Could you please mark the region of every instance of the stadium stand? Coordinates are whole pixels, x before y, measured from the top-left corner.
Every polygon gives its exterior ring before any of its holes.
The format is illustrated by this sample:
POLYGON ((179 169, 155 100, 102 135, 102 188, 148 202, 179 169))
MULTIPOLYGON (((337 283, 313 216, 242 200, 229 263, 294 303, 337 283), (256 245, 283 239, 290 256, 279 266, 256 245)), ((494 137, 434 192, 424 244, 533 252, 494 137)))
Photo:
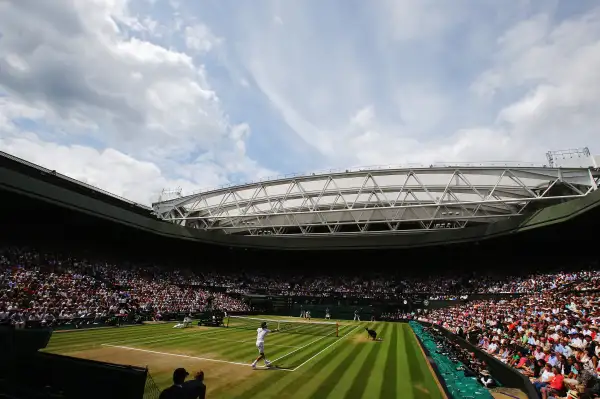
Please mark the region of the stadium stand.
MULTIPOLYGON (((327 306, 336 318, 349 318, 360 307, 378 320, 410 321, 431 355, 443 355, 435 363, 466 391, 477 392, 487 380, 477 373, 476 384, 455 372, 457 367, 477 369, 477 361, 464 358, 465 353, 476 353, 479 364, 485 358, 491 378, 501 385, 535 391, 534 395, 547 395, 546 383, 557 387, 553 397, 565 397, 572 390, 581 398, 597 397, 600 392, 598 379, 600 350, 600 272, 596 232, 599 196, 595 193, 583 199, 587 210, 576 209, 572 202, 557 205, 564 214, 545 227, 502 235, 488 240, 458 240, 456 244, 413 248, 351 251, 313 250, 290 254, 288 250, 241 248, 196 239, 159 233, 123 222, 127 218, 149 222, 148 209, 69 183, 59 187, 53 176, 45 175, 38 180, 57 190, 41 200, 9 187, 8 179, 0 185, 2 197, 9 209, 0 215, 0 323, 26 330, 35 327, 87 327, 154 320, 177 319, 209 309, 248 314, 255 310, 257 296, 264 302, 284 301, 278 312, 297 317, 302 306, 323 313, 327 306), (92 214, 89 208, 57 204, 53 199, 59 188, 77 194, 80 201, 98 201, 115 211, 113 216, 92 214), (553 371, 543 372, 545 363, 557 368, 564 382, 553 371), (434 324, 435 328, 421 329, 414 321, 434 324), (124 216, 120 222, 110 219, 115 215, 124 216)), ((145 370, 133 370, 136 381, 145 378, 145 370)), ((34 180, 32 170, 20 170, 34 180)))
POLYGON ((558 368, 560 374, 566 377, 562 394, 571 389, 590 395, 597 395, 599 386, 597 378, 600 367, 598 360, 600 353, 600 337, 598 333, 600 318, 598 291, 598 272, 574 274, 569 284, 556 284, 557 280, 569 281, 565 272, 553 277, 548 275, 545 280, 555 280, 549 287, 517 298, 500 300, 476 301, 444 309, 435 310, 423 318, 447 329, 456 331, 461 330, 480 348, 504 363, 513 366, 539 386, 543 364, 558 368))
POLYGON ((457 295, 489 293, 517 294, 528 293, 537 295, 499 301, 472 301, 460 306, 431 312, 429 317, 452 328, 462 327, 469 330, 485 327, 486 315, 508 312, 506 323, 514 322, 512 310, 525 308, 537 303, 553 306, 556 312, 588 304, 592 296, 565 297, 558 302, 554 293, 573 290, 577 292, 600 290, 600 273, 596 271, 561 272, 523 276, 499 276, 484 278, 475 276, 419 280, 415 278, 409 280, 366 276, 301 276, 293 274, 267 276, 217 272, 208 270, 196 273, 190 269, 168 270, 157 265, 136 264, 128 260, 112 263, 97 257, 94 261, 69 254, 45 253, 24 247, 5 247, 0 250, 0 321, 8 319, 20 326, 27 322, 38 322, 44 325, 58 325, 78 319, 97 322, 119 315, 143 316, 144 320, 163 318, 165 314, 196 313, 205 310, 210 302, 214 309, 232 312, 247 312, 252 309, 240 299, 242 294, 250 294, 266 288, 267 292, 274 295, 320 297, 332 295, 344 295, 364 298, 393 297, 398 298, 406 294, 420 293, 432 297, 440 297, 450 293, 457 295))
POLYGON ((248 305, 224 293, 209 291, 190 286, 185 277, 178 271, 165 271, 155 267, 146 267, 123 262, 118 265, 99 260, 93 261, 72 256, 62 256, 51 253, 42 253, 26 248, 8 247, 0 250, 0 323, 9 320, 18 327, 24 327, 26 323, 56 327, 66 324, 79 326, 114 323, 117 316, 129 320, 161 320, 170 314, 197 313, 206 309, 210 301, 214 309, 233 312, 250 311, 248 305))

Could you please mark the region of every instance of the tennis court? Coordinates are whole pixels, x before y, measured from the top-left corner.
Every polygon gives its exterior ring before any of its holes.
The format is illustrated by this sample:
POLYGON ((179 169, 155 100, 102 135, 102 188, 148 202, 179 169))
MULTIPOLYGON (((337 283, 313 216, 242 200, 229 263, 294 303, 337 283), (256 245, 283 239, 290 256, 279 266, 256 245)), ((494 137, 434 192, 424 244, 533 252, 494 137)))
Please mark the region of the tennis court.
MULTIPOLYGON (((58 333, 54 334, 46 351, 97 360, 148 367, 153 378, 160 388, 170 386, 173 368, 184 367, 191 373, 200 370, 205 371, 208 397, 229 398, 279 397, 302 398, 371 398, 375 397, 436 398, 444 397, 409 326, 397 323, 340 323, 336 334, 335 326, 301 327, 268 335, 264 350, 274 367, 253 369, 249 365, 257 355, 255 344, 257 327, 247 328, 239 325, 226 328, 195 327, 175 330, 172 324, 164 324, 58 333), (370 342, 364 329, 367 325, 377 330, 383 342, 370 342)), ((269 328, 276 328, 277 320, 269 321, 269 328)))

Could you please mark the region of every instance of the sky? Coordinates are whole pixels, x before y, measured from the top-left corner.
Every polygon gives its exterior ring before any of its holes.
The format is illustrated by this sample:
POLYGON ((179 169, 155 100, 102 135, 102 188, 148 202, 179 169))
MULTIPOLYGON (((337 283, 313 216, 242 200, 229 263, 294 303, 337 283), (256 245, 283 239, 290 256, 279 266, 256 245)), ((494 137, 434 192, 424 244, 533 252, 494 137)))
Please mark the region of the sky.
POLYGON ((468 0, 329 0, 325 1, 225 0, 0 0, 0 150, 143 204, 154 202, 163 188, 181 188, 184 193, 225 184, 248 182, 288 173, 371 165, 517 161, 544 163, 546 151, 589 146, 594 154, 600 151, 600 4, 595 0, 468 0))

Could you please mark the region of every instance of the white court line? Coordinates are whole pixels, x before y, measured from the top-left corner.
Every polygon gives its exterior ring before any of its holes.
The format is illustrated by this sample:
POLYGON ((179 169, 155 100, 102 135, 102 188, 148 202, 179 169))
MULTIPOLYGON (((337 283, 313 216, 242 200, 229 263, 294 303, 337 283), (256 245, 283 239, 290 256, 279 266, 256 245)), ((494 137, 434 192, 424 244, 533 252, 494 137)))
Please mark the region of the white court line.
MULTIPOLYGON (((206 358, 187 355, 177 354, 172 353, 149 350, 130 347, 106 344, 102 344, 102 346, 112 347, 121 349, 137 351, 155 354, 167 356, 171 356, 207 361, 220 363, 224 363, 238 365, 246 367, 250 367, 252 365, 248 363, 235 362, 216 359, 206 358)), ((275 370, 290 371, 294 370, 288 369, 279 369, 275 368, 275 370)))
MULTIPOLYGON (((182 337, 186 337, 193 336, 193 337, 202 336, 201 340, 214 340, 231 342, 240 343, 246 343, 253 342, 253 340, 231 340, 223 338, 209 338, 205 335, 213 334, 226 333, 222 330, 210 331, 202 330, 201 332, 181 333, 173 335, 168 335, 164 338, 147 340, 143 338, 139 339, 119 341, 113 342, 109 342, 106 344, 118 344, 122 343, 127 344, 148 344, 153 343, 170 341, 178 339, 182 337)), ((298 348, 298 346, 291 346, 285 345, 271 344, 268 346, 279 347, 294 348, 298 348)))
POLYGON ((310 342, 307 344, 300 347, 299 347, 293 351, 290 352, 270 362, 273 363, 290 355, 310 345, 314 344, 314 343, 326 338, 332 338, 328 335, 327 335, 310 342))
POLYGON ((356 326, 348 333, 342 337, 326 347, 298 366, 291 370, 295 371, 315 358, 322 353, 348 336, 355 330, 361 326, 356 326))
MULTIPOLYGON (((183 333, 171 334, 166 334, 166 336, 155 340, 153 336, 148 339, 148 337, 128 339, 127 340, 111 341, 105 343, 107 344, 148 344, 153 343, 170 341, 178 339, 184 336, 193 335, 194 337, 199 336, 203 336, 213 334, 222 334, 229 330, 216 329, 214 330, 202 330, 198 332, 183 333)), ((281 347, 298 348, 302 348, 297 346, 289 346, 273 344, 268 345, 271 346, 281 347)), ((251 338, 250 340, 238 341, 231 340, 231 342, 249 343, 255 341, 251 338)), ((202 339, 225 340, 224 338, 202 338, 202 339)), ((347 325, 339 325, 340 332, 343 328, 348 327, 347 325)))
MULTIPOLYGON (((207 338, 205 337, 201 339, 208 340, 215 340, 231 342, 240 343, 246 343, 255 342, 255 340, 231 340, 220 338, 207 338)), ((297 346, 282 345, 274 344, 269 344, 270 347, 277 347, 296 348, 300 348, 297 346)))
MULTIPOLYGON (((206 358, 194 356, 179 354, 143 349, 125 346, 108 344, 101 344, 102 346, 111 347, 142 352, 160 355, 178 357, 212 362, 221 363, 232 364, 247 367, 251 364, 245 363, 228 361, 217 359, 206 358)), ((360 326, 356 326, 352 330, 342 337, 326 347, 310 358, 298 366, 292 369, 270 368, 274 370, 287 371, 295 371, 340 341, 348 336, 360 326)), ((303 348, 330 336, 324 336, 309 343, 271 362, 273 363, 290 355, 303 348)), ((257 367, 261 369, 270 369, 266 367, 257 367)), ((201 335, 201 333, 196 335, 201 335)))

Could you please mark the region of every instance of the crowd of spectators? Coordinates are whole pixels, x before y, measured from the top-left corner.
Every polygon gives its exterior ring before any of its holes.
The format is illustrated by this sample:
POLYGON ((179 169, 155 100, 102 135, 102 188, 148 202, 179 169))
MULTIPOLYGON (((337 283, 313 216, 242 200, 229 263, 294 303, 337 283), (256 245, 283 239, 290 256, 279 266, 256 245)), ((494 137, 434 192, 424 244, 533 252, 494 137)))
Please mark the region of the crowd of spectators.
MULTIPOLYGON (((600 371, 600 298, 595 291, 600 291, 600 272, 587 270, 575 272, 540 273, 526 276, 470 276, 427 278, 395 278, 388 276, 310 276, 287 274, 248 274, 241 272, 192 271, 184 268, 175 270, 154 265, 102 260, 54 254, 21 247, 0 248, 0 320, 20 326, 31 320, 46 324, 78 318, 97 319, 128 314, 149 314, 156 320, 166 313, 192 313, 210 309, 243 312, 251 310, 240 295, 261 291, 273 294, 293 296, 326 296, 337 294, 366 298, 417 293, 429 293, 429 298, 462 299, 457 305, 430 311, 426 316, 427 320, 450 329, 470 334, 482 349, 532 378, 542 398, 570 389, 600 390, 593 385, 600 371), (471 294, 496 294, 500 293, 521 294, 503 299, 467 300, 471 294)), ((396 320, 416 317, 401 312, 382 315, 383 319, 396 320)))
POLYGON ((572 396, 591 397, 600 393, 599 371, 600 343, 600 297, 593 291, 598 289, 598 272, 564 273, 548 276, 539 276, 537 281, 525 280, 520 283, 544 288, 540 290, 533 290, 524 295, 510 299, 470 301, 455 306, 431 311, 420 319, 435 323, 457 333, 470 337, 471 341, 489 354, 518 370, 531 379, 541 398, 556 397, 566 397, 568 391, 572 391, 572 396))
POLYGON ((240 272, 230 273, 202 272, 191 279, 188 283, 217 288, 225 288, 228 293, 246 294, 258 292, 274 295, 323 297, 338 296, 386 299, 414 294, 426 294, 430 300, 455 300, 466 299, 469 294, 499 294, 506 293, 519 294, 570 289, 585 290, 600 288, 600 272, 585 270, 571 273, 562 272, 529 274, 525 276, 495 276, 473 275, 458 278, 447 276, 409 278, 390 275, 344 276, 322 276, 295 274, 279 274, 275 273, 263 274, 255 272, 251 274, 240 272))
MULTIPOLYGON (((366 298, 396 298, 417 293, 427 294, 430 299, 467 299, 470 294, 526 293, 546 298, 566 290, 588 291, 600 288, 600 272, 593 271, 564 272, 502 277, 475 275, 452 277, 442 276, 424 278, 376 275, 350 276, 305 275, 290 273, 273 274, 217 271, 206 268, 196 272, 182 267, 176 269, 123 261, 111 261, 57 254, 20 247, 0 247, 0 320, 10 318, 16 324, 34 320, 46 323, 56 320, 71 319, 79 317, 96 318, 140 312, 150 313, 157 318, 166 313, 186 313, 202 311, 209 306, 215 309, 242 312, 251 310, 240 298, 243 294, 262 293, 274 295, 319 297, 338 296, 366 298)), ((530 299, 515 299, 516 302, 498 303, 493 306, 512 309, 516 306, 524 307, 519 301, 530 299)), ((460 320, 460 315, 450 313, 439 316, 455 323, 460 320)), ((477 303, 469 302, 468 309, 477 309, 477 303)), ((449 312, 461 312, 464 308, 458 307, 449 312)))
POLYGON ((117 264, 39 252, 32 249, 11 247, 0 249, 0 322, 10 321, 18 327, 32 321, 48 325, 81 318, 97 321, 110 317, 134 314, 146 314, 157 320, 167 313, 188 313, 205 311, 209 305, 214 309, 241 312, 250 310, 249 306, 240 299, 221 292, 214 292, 201 288, 187 285, 185 277, 179 271, 166 271, 156 267, 133 265, 127 263, 117 264))
MULTIPOLYGON (((205 268, 199 271, 183 268, 173 269, 148 264, 103 260, 56 254, 23 247, 0 247, 0 322, 10 322, 20 327, 30 320, 46 324, 79 318, 96 320, 130 314, 146 314, 157 320, 165 313, 192 313, 210 309, 240 312, 252 310, 242 299, 243 294, 261 292, 276 295, 324 297, 335 295, 365 298, 398 297, 417 293, 426 294, 429 299, 461 299, 455 306, 430 311, 421 318, 467 336, 483 350, 530 377, 542 398, 565 394, 569 390, 577 390, 584 395, 600 393, 598 378, 600 370, 600 295, 600 272, 595 264, 576 272, 549 272, 518 276, 469 275, 452 277, 420 278, 375 275, 361 276, 302 275, 290 273, 272 274, 216 271, 205 268), (475 294, 519 294, 496 299, 474 300, 468 296, 475 294)), ((400 311, 381 315, 385 320, 410 319, 420 316, 400 311)))

